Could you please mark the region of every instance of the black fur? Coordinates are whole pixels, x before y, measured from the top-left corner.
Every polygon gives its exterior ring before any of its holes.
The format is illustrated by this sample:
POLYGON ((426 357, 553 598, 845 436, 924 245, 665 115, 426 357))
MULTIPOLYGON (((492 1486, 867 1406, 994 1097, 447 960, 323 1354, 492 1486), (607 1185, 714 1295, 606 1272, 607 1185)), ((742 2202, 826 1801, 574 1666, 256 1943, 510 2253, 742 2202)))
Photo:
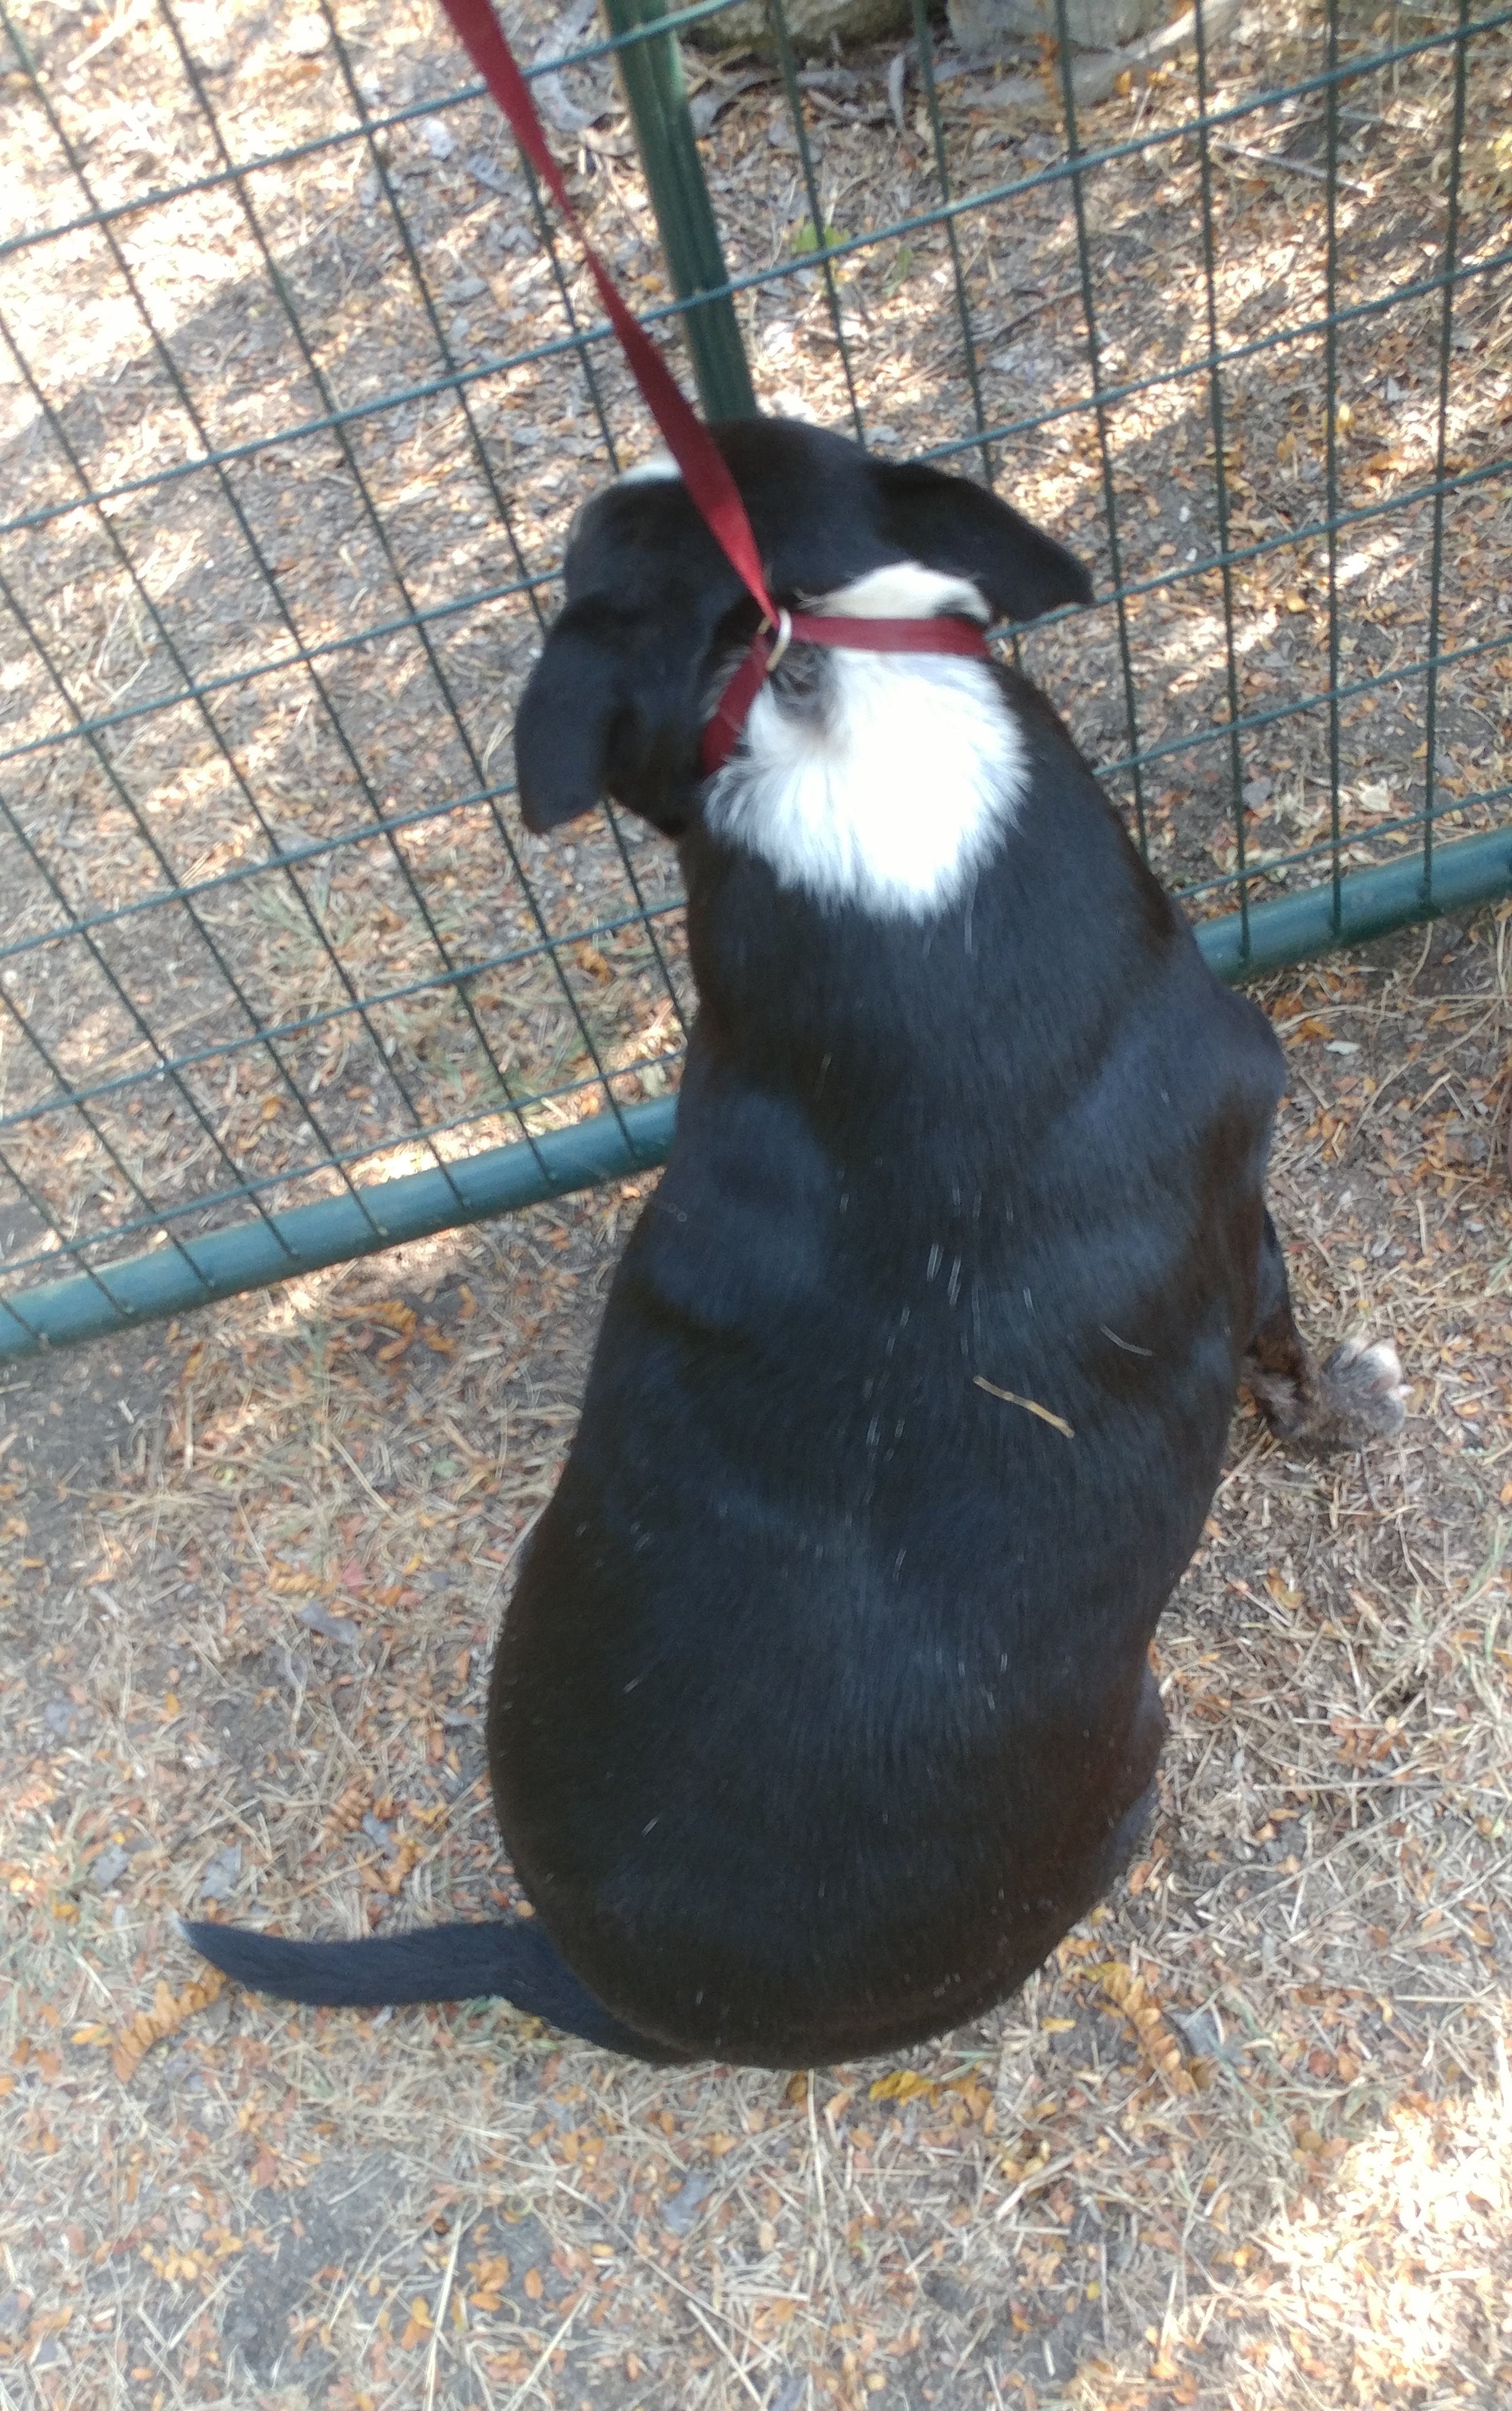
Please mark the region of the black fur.
MULTIPOLYGON (((521 706, 516 744, 527 819, 544 828, 610 792, 681 839, 699 1004, 671 1157, 616 1275, 570 1460, 526 1558, 493 1665, 487 1742, 502 1838, 537 1914, 531 1922, 314 1947, 195 1926, 196 1945, 243 1980, 298 1999, 371 2002, 499 1992, 584 2036, 653 2058, 706 2057, 789 2067, 899 2049, 986 2009, 1018 1985, 1117 1876, 1147 1819, 1165 1721, 1146 1658, 1157 1619, 1202 1529, 1250 1337, 1290 1315, 1261 1185, 1282 1059, 1264 1016, 1216 983, 1048 704, 1018 677, 997 674, 1029 746, 1031 782, 1017 822, 962 903, 923 921, 821 909, 703 826, 694 757, 710 677, 750 617, 679 485, 611 490, 585 513, 568 565, 569 600, 521 706)), ((761 422, 721 431, 781 600, 824 593, 900 555, 973 577, 999 609, 1028 613, 1086 593, 1070 557, 974 487, 927 470, 876 467, 838 439, 761 422)))
MULTIPOLYGON (((668 834, 679 836, 696 816, 699 798, 698 752, 711 662, 733 643, 747 644, 760 616, 679 482, 611 488, 584 507, 566 566, 567 604, 528 686, 517 719, 515 748, 526 826, 540 833, 590 809, 605 791, 668 834)), ((982 489, 926 466, 872 462, 847 440, 786 421, 735 421, 714 430, 744 497, 776 603, 791 609, 903 557, 973 580, 997 616, 1025 620, 1092 594, 1086 572, 1067 551, 982 489)))

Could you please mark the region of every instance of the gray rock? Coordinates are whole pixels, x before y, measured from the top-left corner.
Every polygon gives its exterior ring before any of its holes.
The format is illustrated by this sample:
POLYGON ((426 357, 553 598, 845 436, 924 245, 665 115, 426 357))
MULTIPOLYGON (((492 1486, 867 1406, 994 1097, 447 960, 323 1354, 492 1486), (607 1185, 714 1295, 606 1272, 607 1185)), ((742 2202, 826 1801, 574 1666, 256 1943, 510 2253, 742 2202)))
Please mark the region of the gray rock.
POLYGON ((110 1844, 99 1852, 90 1867, 89 1879, 95 1890, 103 1893, 114 1888, 130 1865, 129 1853, 119 1844, 110 1844))
POLYGON ((13 2289, 0 2297, 0 2340, 11 2344, 20 2342, 24 2336, 29 2326, 31 2297, 13 2289))
POLYGON ((78 1738, 85 1726, 85 1710, 77 1703, 67 1700, 59 1700, 48 1703, 43 1710, 43 1721, 51 1732, 61 1740, 70 1742, 78 1738))
POLYGON ((1171 2017, 1182 2035, 1189 2053, 1196 2058, 1221 2059, 1231 2065, 1240 2057, 1242 2047, 1236 2038, 1221 2040, 1218 2022, 1211 2007, 1205 2007, 1189 2015, 1172 2011, 1171 2017))
POLYGON ((228 1845, 213 1856, 201 1878, 200 1896, 224 1901, 234 1891, 241 1871, 242 1852, 240 1845, 228 1845))
MULTIPOLYGON (((354 1647, 359 1644, 360 1637, 359 1629, 354 1621, 335 1615, 317 1601, 310 1601, 298 1611, 298 1620, 309 1629, 327 1638, 338 1641, 354 1647)), ((458 324, 465 334, 468 323, 464 315, 454 324, 452 340, 456 341, 456 328, 458 324)))
MULTIPOLYGON (((955 39, 967 52, 987 53, 1005 43, 1023 43, 1058 35, 1058 17, 1055 0, 949 0, 949 22, 955 39)), ((1160 23, 1167 12, 1160 0, 1066 0, 1067 29, 1074 47, 1099 50, 1115 47, 1160 23)))
MULTIPOLYGON (((1162 22, 1160 0, 1076 0, 1068 19, 1071 40, 1070 81, 1076 107, 1096 106, 1112 96, 1126 70, 1141 77, 1194 45, 1196 14, 1190 7, 1170 22, 1162 22), (1130 31, 1120 38, 1112 38, 1112 29, 1127 18, 1130 31)), ((964 48, 992 54, 1005 40, 1021 38, 1019 19, 1027 19, 1030 32, 1044 32, 1046 14, 1054 15, 1048 0, 950 0, 951 22, 964 48)), ((979 107, 1007 114, 1041 110, 1047 89, 1043 76, 1021 72, 975 95, 979 107)), ((1211 57, 1217 44, 1241 22, 1247 0, 1203 0, 1204 42, 1211 57)))
POLYGON ((986 364, 990 370, 1003 375, 1010 376, 1027 386, 1032 386, 1041 381, 1046 366, 1046 356, 1040 346, 1028 343, 1013 345, 991 358, 986 364))
POLYGON ((663 2222, 676 2235, 684 2236, 689 2233, 706 2198, 714 2189, 714 2179, 705 2172, 695 2171, 691 2173, 678 2189, 667 2199, 662 2210, 663 2222))
MULTIPOLYGON (((832 33, 844 43, 861 43, 911 31, 913 20, 909 0, 787 0, 786 19, 793 49, 801 58, 826 52, 832 33)), ((763 0, 736 0, 738 4, 688 28, 685 38, 709 50, 747 50, 768 59, 777 53, 763 0)))
POLYGON ((479 152, 470 155, 465 162, 469 173, 487 189, 500 194, 509 193, 512 188, 507 171, 486 153, 479 152))

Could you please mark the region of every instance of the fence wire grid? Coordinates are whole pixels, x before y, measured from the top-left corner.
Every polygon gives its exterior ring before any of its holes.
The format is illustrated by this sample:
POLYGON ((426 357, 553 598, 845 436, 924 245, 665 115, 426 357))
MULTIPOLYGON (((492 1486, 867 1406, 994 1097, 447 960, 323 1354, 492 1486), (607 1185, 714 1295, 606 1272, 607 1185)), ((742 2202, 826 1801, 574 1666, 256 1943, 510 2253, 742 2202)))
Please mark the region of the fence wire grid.
MULTIPOLYGON (((512 710, 553 608, 565 529, 581 499, 655 440, 584 273, 439 15, 422 1, 117 0, 115 14, 0 0, 0 1355, 106 1329, 656 1161, 665 1147, 691 998, 673 857, 611 810, 564 845, 526 837, 509 804, 512 710)), ((1512 888, 1506 734, 1512 674, 1512 7, 1254 6, 1214 0, 1173 26, 1135 0, 1119 51, 1079 51, 1077 0, 956 0, 951 25, 915 0, 715 0, 654 18, 650 0, 610 0, 611 33, 578 1, 502 11, 595 241, 713 411, 792 411, 988 479, 1090 561, 1099 599, 1015 639, 1228 976, 1512 888)))

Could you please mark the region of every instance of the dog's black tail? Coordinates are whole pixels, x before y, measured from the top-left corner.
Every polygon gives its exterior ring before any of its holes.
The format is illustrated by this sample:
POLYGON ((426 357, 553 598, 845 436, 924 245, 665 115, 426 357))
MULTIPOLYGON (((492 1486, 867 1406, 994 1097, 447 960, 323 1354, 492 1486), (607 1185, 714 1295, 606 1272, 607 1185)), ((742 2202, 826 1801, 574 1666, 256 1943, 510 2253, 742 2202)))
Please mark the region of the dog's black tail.
POLYGON ((300 1941, 212 1922, 181 1921, 182 1934, 204 1957, 243 1985, 298 2003, 344 2007, 377 2007, 496 1996, 590 2043, 658 2064, 676 2062, 684 2055, 637 2033, 605 2009, 568 1967, 537 1919, 479 1923, 457 1922, 394 1936, 326 1943, 300 1941))

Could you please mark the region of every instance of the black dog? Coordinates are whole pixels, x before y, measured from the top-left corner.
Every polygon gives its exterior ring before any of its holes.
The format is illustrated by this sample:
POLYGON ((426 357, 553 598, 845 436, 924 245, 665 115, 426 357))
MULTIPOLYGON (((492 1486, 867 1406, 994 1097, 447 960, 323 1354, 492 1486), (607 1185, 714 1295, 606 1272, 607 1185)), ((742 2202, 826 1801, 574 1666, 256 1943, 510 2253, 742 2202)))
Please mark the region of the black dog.
MULTIPOLYGON (((516 743, 526 823, 545 831, 611 794, 680 843, 699 1003, 670 1161, 615 1279, 572 1454, 522 1570, 493 1666, 487 1740, 501 1830, 536 1918, 319 1946, 196 1924, 197 1948, 242 1980, 297 2000, 371 2004, 500 1994, 578 2034, 646 2057, 803 2066, 909 2046, 1002 2000, 1112 1883, 1148 1818, 1165 1720, 1146 1658, 1151 1634, 1203 1527, 1241 1378, 1287 1435, 1340 1445, 1401 1424, 1400 1369, 1389 1347, 1342 1351, 1318 1372, 1297 1332, 1261 1184, 1282 1059, 1262 1014, 1215 981, 1046 701, 1019 677, 972 659, 791 648, 716 780, 697 772, 701 723, 757 619, 669 464, 651 463, 585 508, 567 561, 568 601, 523 698, 516 743)), ((928 468, 878 464, 844 440, 787 422, 719 430, 780 605, 875 616, 1028 617, 1090 592, 1073 559, 984 490, 928 468)))

